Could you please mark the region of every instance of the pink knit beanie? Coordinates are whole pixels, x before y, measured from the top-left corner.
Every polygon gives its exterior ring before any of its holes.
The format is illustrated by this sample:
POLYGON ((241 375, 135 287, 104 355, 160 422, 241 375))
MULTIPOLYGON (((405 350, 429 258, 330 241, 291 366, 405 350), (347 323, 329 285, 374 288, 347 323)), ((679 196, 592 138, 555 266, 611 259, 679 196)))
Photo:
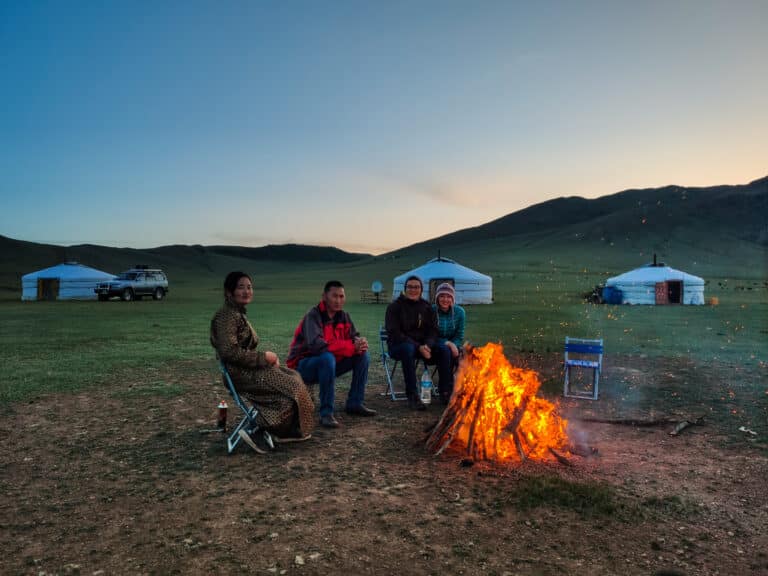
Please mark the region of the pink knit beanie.
POLYGON ((447 283, 442 283, 437 287, 435 295, 435 301, 442 294, 447 294, 451 296, 454 303, 455 301, 455 289, 451 284, 446 282, 447 283))

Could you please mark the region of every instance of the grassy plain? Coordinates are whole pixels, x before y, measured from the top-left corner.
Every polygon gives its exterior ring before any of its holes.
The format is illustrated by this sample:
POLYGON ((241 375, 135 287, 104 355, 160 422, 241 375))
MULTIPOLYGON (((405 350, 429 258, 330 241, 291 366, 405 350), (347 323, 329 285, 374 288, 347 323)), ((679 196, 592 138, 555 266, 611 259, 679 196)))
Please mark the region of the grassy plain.
MULTIPOLYGON (((607 278, 639 264, 597 251, 591 268, 573 265, 579 252, 532 246, 527 251, 488 247, 479 252, 470 246, 450 256, 493 277, 495 304, 469 307, 467 337, 475 344, 501 340, 512 361, 541 371, 544 397, 561 396, 561 348, 565 335, 605 338, 606 368, 599 402, 563 402, 568 418, 679 418, 706 414, 707 422, 672 441, 664 427, 641 428, 574 420, 573 437, 599 447, 598 457, 578 459, 569 467, 531 461, 520 467, 461 465, 461 455, 428 456, 423 449, 423 432, 438 412, 414 413, 377 395, 384 378, 374 345, 367 402, 380 413, 373 419, 344 418, 340 430, 315 429, 313 440, 260 458, 243 449, 228 457, 220 435, 199 433, 211 427, 222 391, 208 339, 208 322, 222 301, 221 284, 225 272, 238 267, 253 274, 257 292, 248 313, 266 348, 285 356, 292 332, 303 312, 318 299, 323 282, 335 276, 347 284, 348 308, 360 330, 373 341, 386 307, 359 303, 359 290, 378 278, 388 287, 392 277, 434 255, 427 253, 341 264, 259 262, 230 258, 203 269, 170 262, 171 295, 163 302, 20 302, 20 292, 6 288, 0 297, 0 403, 3 414, 0 439, 13 448, 3 455, 0 487, 7 498, 0 507, 0 539, 9 543, 0 572, 26 574, 106 573, 145 574, 548 574, 763 573, 768 570, 765 491, 767 415, 768 305, 763 268, 735 259, 690 270, 707 278, 706 296, 719 298, 719 306, 620 307, 585 304, 580 295, 607 278)), ((0 285, 12 287, 17 280, 0 278, 0 285)))
MULTIPOLYGON (((534 260, 513 262, 504 270, 499 270, 499 262, 488 259, 477 267, 493 274, 495 304, 469 307, 467 337, 472 343, 502 342, 508 353, 559 354, 565 336, 605 338, 606 356, 632 354, 689 358, 704 366, 713 361, 741 368, 765 366, 768 337, 768 292, 758 267, 754 277, 725 274, 708 278, 706 298, 717 297, 718 306, 599 306, 585 303, 581 295, 614 271, 592 271, 534 260)), ((221 275, 170 271, 172 292, 164 302, 19 302, 19 294, 7 292, 0 302, 0 361, 6 368, 0 375, 0 401, 4 404, 51 392, 69 391, 142 377, 150 382, 169 372, 179 376, 211 368, 212 353, 207 337, 209 319, 221 302, 221 275)), ((317 301, 326 278, 339 278, 347 284, 348 308, 360 331, 373 340, 384 314, 384 305, 359 304, 359 291, 376 279, 388 280, 412 262, 370 260, 359 264, 331 265, 239 262, 255 276, 256 293, 248 314, 265 346, 284 356, 296 323, 307 308, 317 301)))

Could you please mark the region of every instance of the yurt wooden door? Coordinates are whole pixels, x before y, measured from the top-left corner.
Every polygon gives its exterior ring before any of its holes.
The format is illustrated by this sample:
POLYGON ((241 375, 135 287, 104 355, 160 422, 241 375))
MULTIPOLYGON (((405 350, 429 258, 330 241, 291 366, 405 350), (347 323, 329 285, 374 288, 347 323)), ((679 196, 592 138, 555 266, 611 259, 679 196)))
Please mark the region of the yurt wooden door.
POLYGON ((37 300, 57 300, 59 292, 59 278, 38 278, 37 285, 37 300))
POLYGON ((656 282, 655 285, 655 303, 658 305, 669 304, 668 293, 668 288, 666 282, 656 282))
POLYGON ((682 281, 672 280, 655 283, 655 304, 680 304, 682 300, 682 281))

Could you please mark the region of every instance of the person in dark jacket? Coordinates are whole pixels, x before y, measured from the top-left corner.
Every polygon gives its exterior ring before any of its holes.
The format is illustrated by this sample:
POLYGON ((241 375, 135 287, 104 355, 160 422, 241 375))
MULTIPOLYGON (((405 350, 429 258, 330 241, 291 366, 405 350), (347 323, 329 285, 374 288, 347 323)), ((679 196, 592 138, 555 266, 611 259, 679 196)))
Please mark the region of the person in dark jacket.
POLYGON ((422 280, 418 276, 412 275, 406 279, 403 293, 387 307, 385 318, 385 327, 387 332, 389 352, 391 357, 401 362, 409 406, 417 410, 425 410, 426 406, 421 401, 417 385, 416 366, 418 360, 423 359, 429 364, 437 364, 441 397, 445 400, 450 394, 450 390, 444 389, 443 384, 452 382, 450 349, 438 343, 438 331, 437 316, 431 305, 422 298, 423 286, 422 280))
POLYGON ((346 403, 346 412, 352 415, 373 416, 377 413, 363 404, 368 375, 369 360, 367 340, 358 333, 348 313, 344 311, 345 293, 343 284, 335 279, 325 284, 320 303, 308 311, 296 328, 286 363, 289 368, 296 369, 306 383, 319 382, 320 425, 333 429, 340 425, 334 416, 335 378, 352 370, 351 384, 346 403))

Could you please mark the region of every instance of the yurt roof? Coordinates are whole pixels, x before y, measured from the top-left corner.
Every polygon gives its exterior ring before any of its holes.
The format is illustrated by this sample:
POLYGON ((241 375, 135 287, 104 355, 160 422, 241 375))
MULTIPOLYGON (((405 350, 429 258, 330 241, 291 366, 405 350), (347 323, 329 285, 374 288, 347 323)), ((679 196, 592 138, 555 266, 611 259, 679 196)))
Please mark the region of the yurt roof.
POLYGON ((33 280, 39 278, 55 278, 99 281, 111 279, 116 276, 75 262, 66 262, 41 270, 29 273, 23 276, 21 280, 33 280))
POLYGON ((438 257, 430 260, 425 264, 398 276, 394 280, 396 283, 404 280, 413 274, 424 279, 431 278, 451 277, 467 279, 482 280, 491 281, 490 277, 462 265, 448 258, 442 257, 438 257))
POLYGON ((607 278, 606 285, 635 283, 649 283, 662 282, 670 280, 678 280, 690 285, 704 285, 704 279, 700 277, 663 265, 662 266, 650 264, 608 279, 607 278))

